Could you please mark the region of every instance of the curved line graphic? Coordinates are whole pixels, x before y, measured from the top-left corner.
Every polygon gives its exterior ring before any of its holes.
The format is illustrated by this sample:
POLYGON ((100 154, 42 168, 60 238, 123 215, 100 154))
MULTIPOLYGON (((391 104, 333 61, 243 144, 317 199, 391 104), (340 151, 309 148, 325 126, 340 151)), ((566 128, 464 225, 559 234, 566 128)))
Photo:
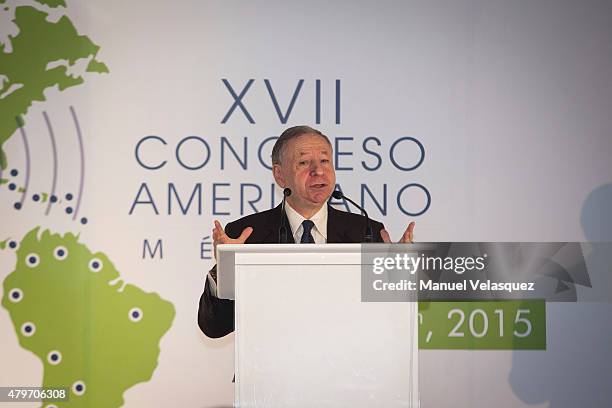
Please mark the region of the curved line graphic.
POLYGON ((57 150, 56 143, 52 127, 48 116, 46 112, 47 111, 43 111, 43 115, 46 123, 51 141, 53 160, 53 176, 51 189, 49 198, 46 210, 45 215, 49 214, 51 207, 53 203, 52 202, 51 197, 55 195, 57 176, 57 150))
POLYGON ((80 174, 79 189, 77 197, 77 201, 72 219, 75 220, 78 214, 81 202, 84 185, 84 178, 85 168, 83 143, 81 131, 75 110, 73 106, 70 106, 71 113, 75 126, 77 134, 79 144, 80 158, 80 174))
POLYGON ((16 120, 19 127, 23 142, 24 146, 26 163, 25 176, 25 182, 24 191, 21 198, 20 204, 22 208, 25 201, 29 186, 30 166, 30 156, 29 147, 25 130, 23 126, 24 122, 21 117, 17 116, 16 120))

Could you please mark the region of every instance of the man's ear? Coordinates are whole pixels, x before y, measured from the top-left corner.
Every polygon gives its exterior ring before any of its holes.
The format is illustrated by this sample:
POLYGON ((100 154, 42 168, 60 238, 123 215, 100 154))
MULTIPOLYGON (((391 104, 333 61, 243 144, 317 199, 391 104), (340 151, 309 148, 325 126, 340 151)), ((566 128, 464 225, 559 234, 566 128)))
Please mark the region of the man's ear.
POLYGON ((273 167, 273 175, 277 184, 282 188, 286 188, 286 184, 284 178, 282 174, 281 167, 279 164, 274 164, 273 167))

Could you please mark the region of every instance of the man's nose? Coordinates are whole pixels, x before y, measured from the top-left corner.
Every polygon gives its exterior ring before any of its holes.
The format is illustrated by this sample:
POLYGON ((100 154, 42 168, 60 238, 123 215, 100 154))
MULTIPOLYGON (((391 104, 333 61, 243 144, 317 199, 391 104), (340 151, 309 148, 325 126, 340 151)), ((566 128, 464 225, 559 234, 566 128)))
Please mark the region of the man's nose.
POLYGON ((319 163, 313 163, 311 166, 311 174, 314 175, 322 175, 323 173, 323 166, 319 163))

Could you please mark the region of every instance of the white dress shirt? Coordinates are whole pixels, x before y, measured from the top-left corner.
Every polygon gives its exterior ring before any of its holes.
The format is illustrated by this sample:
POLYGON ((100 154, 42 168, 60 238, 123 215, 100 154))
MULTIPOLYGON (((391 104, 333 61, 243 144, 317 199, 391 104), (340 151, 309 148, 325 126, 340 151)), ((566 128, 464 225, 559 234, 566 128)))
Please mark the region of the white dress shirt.
MULTIPOLYGON (((328 211, 327 204, 324 204, 321 209, 309 219, 315 224, 311 231, 316 244, 324 244, 327 240, 327 229, 328 211)), ((303 232, 302 222, 307 218, 304 217, 291 207, 287 201, 285 207, 286 213, 295 243, 300 243, 303 232)), ((211 293, 215 297, 217 297, 217 290, 216 283, 209 272, 207 278, 211 293)))
MULTIPOLYGON (((327 205, 323 205, 321 209, 309 219, 315 224, 311 231, 316 244, 322 244, 326 243, 327 237, 327 228, 328 210, 327 205)), ((295 243, 300 243, 303 232, 302 222, 306 219, 290 206, 289 203, 286 203, 285 209, 295 243)))

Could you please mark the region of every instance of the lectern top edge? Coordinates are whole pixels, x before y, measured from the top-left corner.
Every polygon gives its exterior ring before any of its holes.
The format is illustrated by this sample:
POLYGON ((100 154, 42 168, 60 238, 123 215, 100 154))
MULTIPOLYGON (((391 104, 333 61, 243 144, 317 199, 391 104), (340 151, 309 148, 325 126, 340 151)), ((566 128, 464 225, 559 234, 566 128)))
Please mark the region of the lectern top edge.
MULTIPOLYGON (((238 244, 225 244, 216 246, 219 253, 235 253, 233 252, 247 253, 251 252, 258 253, 275 252, 294 253, 309 253, 313 252, 320 253, 335 253, 340 252, 349 253, 360 252, 365 245, 371 248, 378 246, 385 249, 385 246, 399 246, 400 244, 360 244, 335 243, 333 244, 238 244)), ((407 252, 431 250, 435 248, 435 244, 429 243, 418 243, 414 244, 401 244, 405 249, 407 252)))

